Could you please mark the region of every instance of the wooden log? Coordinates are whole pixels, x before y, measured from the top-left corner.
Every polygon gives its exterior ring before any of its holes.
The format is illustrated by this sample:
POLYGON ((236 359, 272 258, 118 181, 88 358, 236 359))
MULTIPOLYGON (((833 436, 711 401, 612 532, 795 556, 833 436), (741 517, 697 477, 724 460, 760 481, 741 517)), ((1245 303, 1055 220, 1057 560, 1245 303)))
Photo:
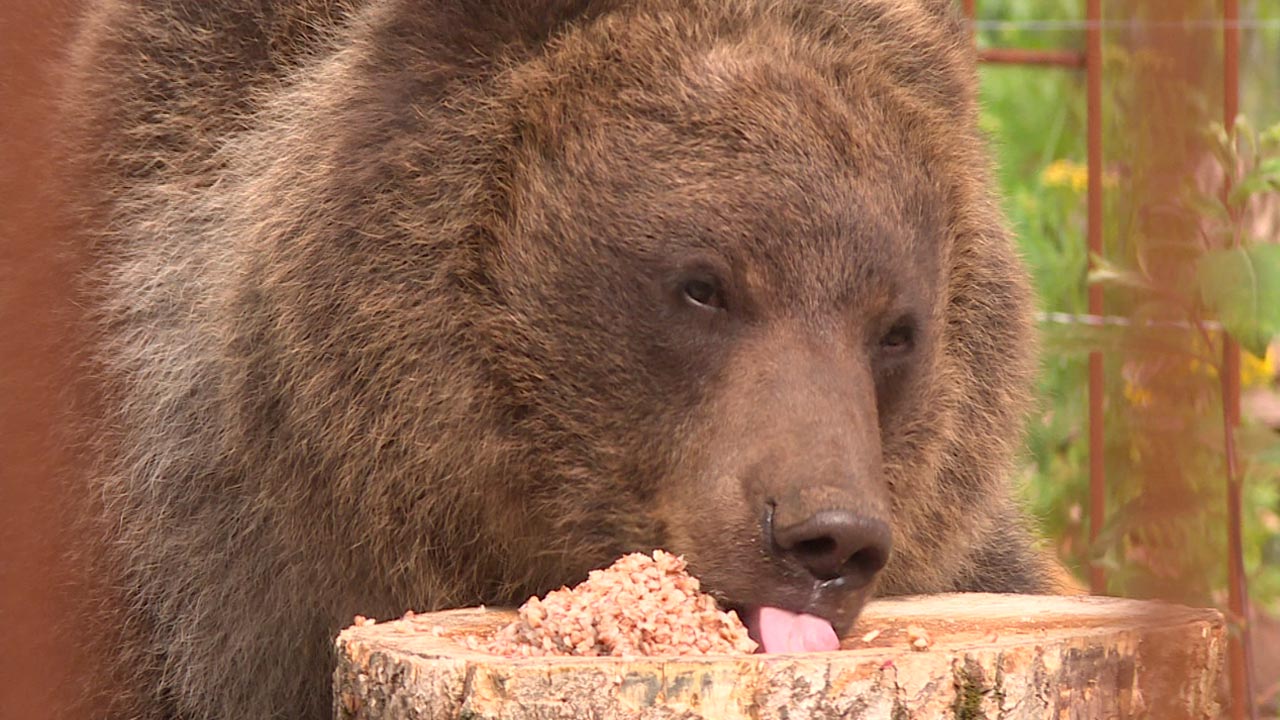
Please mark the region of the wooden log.
POLYGON ((1217 611, 1114 598, 956 594, 875 601, 837 652, 706 657, 552 658, 509 659, 466 648, 467 635, 490 635, 514 617, 510 610, 463 609, 347 628, 337 637, 338 661, 334 682, 335 715, 341 719, 435 718, 524 720, 546 718, 776 720, 803 718, 955 718, 959 720, 1045 718, 1218 718, 1225 642, 1224 620, 1217 611))

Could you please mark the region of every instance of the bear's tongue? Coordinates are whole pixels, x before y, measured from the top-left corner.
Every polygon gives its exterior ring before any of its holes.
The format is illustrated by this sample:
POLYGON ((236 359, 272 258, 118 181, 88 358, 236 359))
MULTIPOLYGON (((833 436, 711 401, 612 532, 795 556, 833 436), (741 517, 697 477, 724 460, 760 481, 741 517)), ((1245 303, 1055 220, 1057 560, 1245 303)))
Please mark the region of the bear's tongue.
POLYGON ((759 643, 761 652, 772 653, 822 651, 838 650, 839 640, 833 626, 824 619, 806 614, 795 613, 775 607, 762 606, 749 609, 745 619, 751 638, 759 643))

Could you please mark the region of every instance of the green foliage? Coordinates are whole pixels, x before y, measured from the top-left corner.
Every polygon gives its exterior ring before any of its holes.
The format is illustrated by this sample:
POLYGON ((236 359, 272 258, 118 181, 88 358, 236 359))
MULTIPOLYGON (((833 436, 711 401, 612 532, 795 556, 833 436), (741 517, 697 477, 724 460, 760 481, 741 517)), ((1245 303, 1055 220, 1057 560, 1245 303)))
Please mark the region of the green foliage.
MULTIPOLYGON (((1080 183, 1086 152, 1084 88, 1081 74, 1069 70, 986 65, 981 72, 982 124, 998 156, 998 180, 1006 211, 1021 252, 1032 273, 1040 311, 1082 314, 1087 307, 1084 193, 1080 183)), ((1097 335, 1100 329, 1076 325, 1046 325, 1043 339, 1038 408, 1027 431, 1028 462, 1023 496, 1049 536, 1059 541, 1059 554, 1078 571, 1084 559, 1082 509, 1087 493, 1086 393, 1087 357, 1079 340, 1097 335)), ((1020 1, 984 0, 977 5, 982 19, 1008 21, 1079 19, 1082 4, 1073 0, 1020 1)), ((989 47, 1082 48, 1080 34, 1031 32, 1010 26, 980 33, 979 45, 989 47)))
POLYGON ((1269 192, 1280 191, 1280 124, 1258 135, 1242 116, 1230 131, 1219 125, 1212 126, 1210 133, 1212 150, 1224 172, 1236 179, 1224 201, 1212 196, 1195 196, 1193 205, 1206 216, 1209 235, 1219 237, 1219 247, 1203 254, 1198 261, 1197 282, 1202 302, 1254 356, 1264 356, 1270 339, 1280 334, 1280 245, 1259 243, 1256 238, 1240 237, 1240 225, 1236 219, 1242 216, 1253 197, 1269 192))
MULTIPOLYGON (((1063 559, 1079 572, 1092 558, 1108 569, 1110 591, 1125 594, 1161 591, 1190 602, 1220 601, 1225 590, 1225 482, 1221 394, 1217 379, 1221 342, 1204 324, 1220 319, 1255 356, 1243 358, 1247 384, 1265 384, 1274 372, 1275 355, 1263 362, 1266 340, 1280 329, 1280 250, 1249 237, 1241 215, 1250 202, 1280 190, 1280 125, 1256 134, 1243 122, 1232 128, 1209 128, 1219 166, 1234 180, 1230 194, 1191 191, 1160 208, 1139 208, 1125 196, 1135 182, 1126 159, 1160 154, 1165 137, 1143 135, 1141 124, 1168 112, 1192 112, 1211 118, 1221 99, 1171 92, 1166 107, 1140 107, 1125 80, 1162 63, 1162 59, 1104 45, 1108 84, 1104 101, 1107 156, 1104 174, 1106 251, 1089 274, 1085 206, 1086 111, 1083 73, 1059 68, 984 66, 981 72, 982 122, 998 157, 998 180, 1009 219, 1035 283, 1041 311, 1083 315, 1090 279, 1105 286, 1108 312, 1140 323, 1129 327, 1043 323, 1038 411, 1029 424, 1024 495, 1063 559), (1102 350, 1106 365, 1106 463, 1109 489, 1107 522, 1098 544, 1088 544, 1087 356, 1090 350, 1102 350), (1188 412, 1175 418, 1160 415, 1161 397, 1177 397, 1188 412), (1160 566, 1161 548, 1178 548, 1178 567, 1160 566), (1159 488, 1133 480, 1139 476, 1161 476, 1159 488), (1157 228, 1172 226, 1197 230, 1162 234, 1157 228), (1193 516, 1173 511, 1186 506, 1199 509, 1193 516), (1176 320, 1192 329, 1169 330, 1176 320), (1176 447, 1168 447, 1169 438, 1186 439, 1176 447)), ((1266 605, 1280 600, 1280 452, 1274 431, 1247 423, 1235 432, 1241 458, 1245 507, 1245 559, 1253 597, 1266 605)), ((980 47, 1083 49, 1085 33, 1018 26, 1017 21, 1080 20, 1084 3, 1077 0, 979 0, 979 19, 1002 22, 979 33, 980 47)), ((1253 118, 1280 120, 1280 96, 1272 92, 1280 77, 1280 30, 1246 30, 1243 45, 1242 106, 1253 118)), ((1280 3, 1244 1, 1245 18, 1280 20, 1280 3)))
POLYGON ((1239 340, 1243 347, 1256 356, 1264 356, 1271 338, 1280 334, 1280 245, 1255 245, 1210 251, 1200 259, 1198 275, 1200 294, 1207 308, 1214 312, 1230 333, 1239 340))

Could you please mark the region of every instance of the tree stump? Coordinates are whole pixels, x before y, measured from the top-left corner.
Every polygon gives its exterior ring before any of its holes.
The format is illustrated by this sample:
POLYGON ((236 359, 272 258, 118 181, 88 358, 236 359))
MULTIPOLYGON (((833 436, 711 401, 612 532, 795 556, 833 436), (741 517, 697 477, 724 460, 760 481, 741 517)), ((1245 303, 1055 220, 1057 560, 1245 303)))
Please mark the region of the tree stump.
POLYGON ((1217 611, 1113 598, 955 594, 879 600, 869 605, 839 652, 695 657, 559 658, 508 659, 469 649, 459 639, 471 635, 488 637, 515 616, 510 610, 463 609, 347 628, 337 637, 338 661, 334 685, 336 717, 343 718, 547 719, 551 718, 773 720, 804 718, 956 718, 960 720, 1043 718, 1217 718, 1226 641, 1225 622, 1217 611))

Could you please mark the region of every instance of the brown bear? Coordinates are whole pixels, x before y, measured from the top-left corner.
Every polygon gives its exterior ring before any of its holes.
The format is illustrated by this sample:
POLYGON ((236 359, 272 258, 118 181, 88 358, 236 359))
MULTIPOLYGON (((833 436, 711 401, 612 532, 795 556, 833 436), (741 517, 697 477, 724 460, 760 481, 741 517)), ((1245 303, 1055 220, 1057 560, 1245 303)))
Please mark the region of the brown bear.
POLYGON ((1030 288, 990 188, 989 160, 976 127, 974 50, 950 0, 97 0, 81 19, 62 98, 71 197, 94 263, 82 286, 95 317, 95 375, 103 393, 94 429, 106 570, 120 595, 110 623, 121 629, 116 659, 140 693, 126 713, 145 718, 316 718, 328 715, 332 636, 357 613, 375 617, 480 603, 510 605, 583 577, 629 550, 678 552, 717 600, 751 618, 816 618, 845 633, 870 595, 964 590, 1046 593, 1057 585, 1007 487, 1033 370, 1030 288))

